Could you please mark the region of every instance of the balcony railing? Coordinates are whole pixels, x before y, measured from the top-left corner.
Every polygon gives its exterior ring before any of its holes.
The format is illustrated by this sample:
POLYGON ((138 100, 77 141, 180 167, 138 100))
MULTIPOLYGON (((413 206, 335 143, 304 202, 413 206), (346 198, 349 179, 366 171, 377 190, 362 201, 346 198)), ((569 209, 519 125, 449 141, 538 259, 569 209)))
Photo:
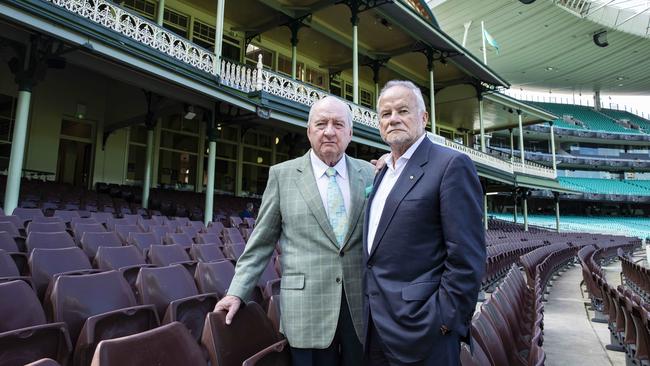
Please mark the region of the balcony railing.
MULTIPOLYGON (((220 75, 217 75, 217 63, 215 54, 138 15, 111 2, 104 0, 42 0, 69 11, 131 39, 161 52, 179 61, 211 75, 219 76, 220 84, 245 93, 262 91, 309 107, 316 101, 331 94, 308 84, 263 68, 261 54, 255 67, 223 59, 220 62, 220 75)), ((466 154, 474 161, 497 169, 510 174, 517 173, 530 174, 555 179, 555 173, 549 168, 526 161, 525 163, 506 161, 436 135, 430 134, 429 137, 435 142, 466 154)), ((343 100, 350 108, 354 122, 373 128, 378 129, 379 121, 377 113, 371 109, 343 100)))

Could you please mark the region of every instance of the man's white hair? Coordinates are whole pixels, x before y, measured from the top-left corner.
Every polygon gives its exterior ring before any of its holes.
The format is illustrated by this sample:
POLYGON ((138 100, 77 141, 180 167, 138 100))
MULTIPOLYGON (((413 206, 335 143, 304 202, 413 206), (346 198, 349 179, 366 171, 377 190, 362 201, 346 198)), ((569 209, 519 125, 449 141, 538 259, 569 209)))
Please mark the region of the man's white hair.
POLYGON ((311 107, 309 112, 308 121, 308 126, 312 122, 313 114, 315 109, 323 103, 332 101, 340 103, 344 108, 346 112, 346 117, 349 127, 351 128, 353 127, 352 114, 350 108, 347 103, 346 103, 340 99, 333 96, 327 96, 323 98, 316 101, 311 107))
POLYGON ((380 93, 377 100, 377 106, 379 106, 380 99, 386 91, 394 87, 403 87, 410 90, 414 95, 416 99, 416 104, 420 115, 425 112, 426 112, 426 108, 423 96, 420 89, 413 82, 405 80, 391 80, 385 84, 380 93))

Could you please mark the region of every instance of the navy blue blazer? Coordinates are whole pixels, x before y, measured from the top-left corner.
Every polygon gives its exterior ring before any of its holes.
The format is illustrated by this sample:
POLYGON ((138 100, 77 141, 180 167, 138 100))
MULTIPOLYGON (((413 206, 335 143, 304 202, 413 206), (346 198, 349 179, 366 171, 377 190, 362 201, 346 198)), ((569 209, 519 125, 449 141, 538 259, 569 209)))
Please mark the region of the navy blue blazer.
POLYGON ((420 361, 431 356, 457 352, 460 339, 467 336, 485 268, 485 236, 482 222, 483 208, 482 190, 473 162, 466 155, 436 144, 425 138, 409 160, 387 199, 372 246, 372 251, 368 254, 367 235, 370 209, 375 192, 388 168, 383 169, 377 177, 367 205, 364 233, 364 305, 365 335, 370 315, 380 337, 390 354, 400 362, 407 363, 420 361), (452 350, 450 344, 455 344, 452 350))

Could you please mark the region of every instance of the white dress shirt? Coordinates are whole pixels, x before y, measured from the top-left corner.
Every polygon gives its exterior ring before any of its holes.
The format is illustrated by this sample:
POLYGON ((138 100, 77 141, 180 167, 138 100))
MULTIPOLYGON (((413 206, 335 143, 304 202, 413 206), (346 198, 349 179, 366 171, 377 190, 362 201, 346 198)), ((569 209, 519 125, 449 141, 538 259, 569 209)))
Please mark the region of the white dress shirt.
POLYGON ((385 161, 387 169, 374 195, 370 209, 367 240, 368 242, 368 253, 371 252, 378 226, 384 209, 385 203, 389 195, 404 169, 404 168, 415 151, 424 139, 426 135, 426 133, 409 147, 405 153, 393 164, 393 160, 392 153, 385 161))
MULTIPOLYGON (((326 174, 326 170, 330 167, 315 154, 313 150, 310 150, 310 156, 312 168, 325 211, 329 218, 328 205, 328 199, 327 194, 328 190, 329 178, 326 174)), ((337 172, 336 177, 336 181, 340 189, 343 196, 344 204, 346 211, 349 216, 350 208, 350 188, 347 169, 346 159, 346 155, 344 154, 334 167, 337 172)))

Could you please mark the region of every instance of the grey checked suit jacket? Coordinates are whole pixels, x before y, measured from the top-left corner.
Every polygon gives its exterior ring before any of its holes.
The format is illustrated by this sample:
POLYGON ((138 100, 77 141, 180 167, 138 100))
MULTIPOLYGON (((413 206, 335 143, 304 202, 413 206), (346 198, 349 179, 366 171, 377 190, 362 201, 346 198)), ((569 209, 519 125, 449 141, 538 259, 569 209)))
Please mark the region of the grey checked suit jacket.
POLYGON ((308 153, 303 156, 271 167, 255 228, 237 265, 235 275, 227 293, 247 300, 272 255, 276 243, 280 239, 282 272, 281 289, 281 328, 292 347, 322 349, 328 347, 334 338, 340 310, 343 286, 357 335, 362 340, 362 297, 361 278, 363 225, 366 200, 365 189, 373 184, 374 169, 369 163, 346 156, 351 200, 347 232, 342 249, 338 246, 319 193, 311 165, 310 157, 308 153))

